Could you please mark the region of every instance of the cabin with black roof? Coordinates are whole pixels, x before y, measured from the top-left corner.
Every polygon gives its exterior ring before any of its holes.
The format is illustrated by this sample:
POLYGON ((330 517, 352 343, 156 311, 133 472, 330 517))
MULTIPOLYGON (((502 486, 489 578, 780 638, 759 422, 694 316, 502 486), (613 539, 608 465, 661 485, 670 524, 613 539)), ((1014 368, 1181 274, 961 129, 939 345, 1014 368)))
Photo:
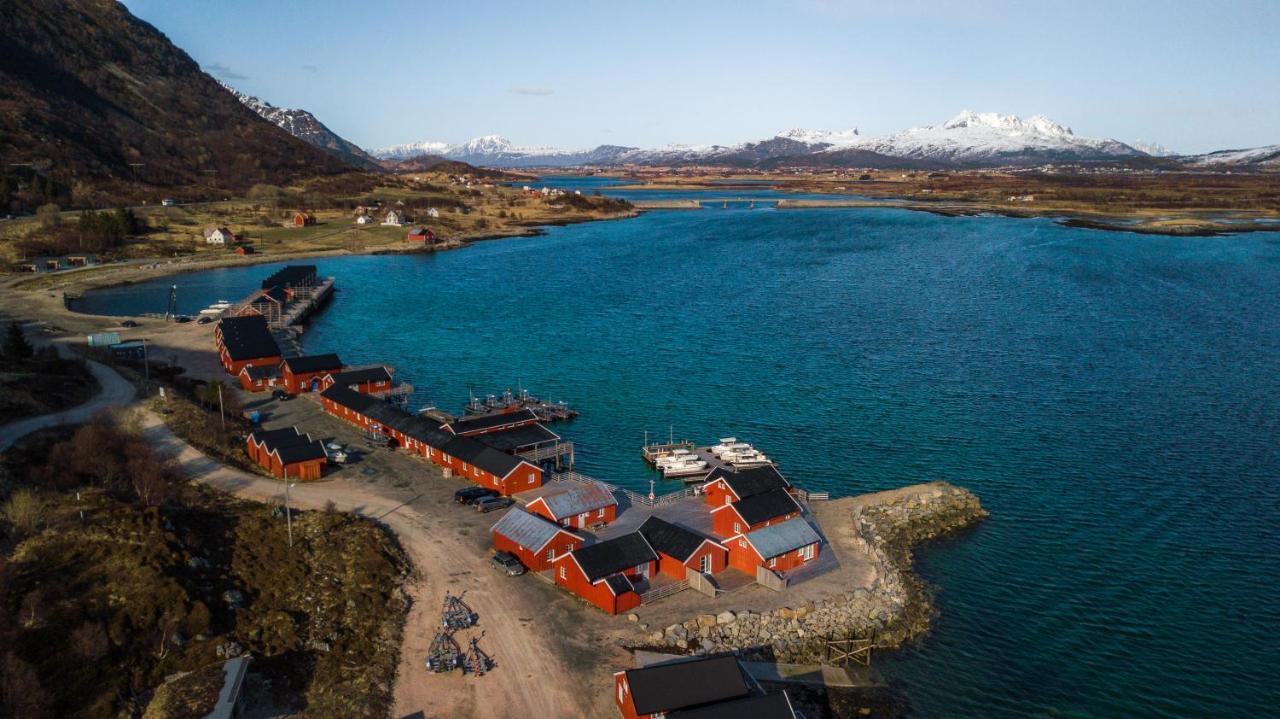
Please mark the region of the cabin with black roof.
POLYGON ((284 388, 293 395, 322 389, 321 380, 323 376, 343 370, 343 363, 336 353, 322 354, 285 358, 281 365, 281 378, 284 388))
MULTIPOLYGON (((676 717, 677 713, 751 698, 763 694, 735 656, 730 655, 695 659, 683 659, 615 672, 615 702, 622 716, 628 719, 658 719, 676 717)), ((743 712, 733 719, 746 719, 756 715, 743 712)))
POLYGON ((789 492, 795 492, 791 484, 772 464, 735 471, 728 467, 721 465, 709 472, 702 487, 707 506, 716 507, 735 502, 776 489, 783 489, 789 492))
POLYGON ((321 389, 327 389, 335 384, 340 385, 361 393, 368 394, 390 391, 392 387, 392 372, 387 366, 377 366, 372 368, 350 369, 328 373, 322 377, 320 383, 321 389))
POLYGON ((728 549, 715 540, 693 531, 666 521, 656 516, 650 516, 640 526, 637 531, 644 536, 659 557, 658 570, 663 574, 677 580, 685 579, 689 570, 714 575, 724 570, 728 562, 728 549))
POLYGON ((246 441, 246 450, 251 459, 277 477, 305 480, 319 479, 327 462, 327 454, 321 442, 313 439, 307 434, 299 432, 295 426, 273 430, 257 429, 249 435, 246 441))
POLYGON ((640 532, 632 532, 615 538, 579 548, 554 560, 555 578, 557 584, 610 614, 625 612, 640 605, 642 599, 636 585, 643 587, 654 574, 659 557, 640 532))
POLYGON ((749 532, 798 517, 801 513, 801 507, 785 489, 777 488, 759 494, 755 494, 738 501, 716 507, 711 510, 712 526, 714 532, 721 537, 730 537, 749 532))
POLYGON ((281 352, 268 326, 266 318, 258 314, 250 314, 241 316, 225 317, 220 320, 214 332, 215 343, 221 363, 228 374, 238 377, 241 370, 246 366, 278 365, 281 360, 281 352))
POLYGON ((238 378, 243 389, 252 392, 263 391, 276 386, 280 381, 280 365, 250 365, 242 368, 238 378))
POLYGON ((666 715, 671 719, 797 719, 798 714, 786 691, 778 691, 735 700, 716 703, 686 710, 679 710, 666 715))
POLYGON ((460 418, 443 426, 446 430, 458 435, 475 436, 487 433, 503 431, 531 425, 538 423, 538 418, 534 412, 527 408, 522 408, 512 412, 481 415, 460 418))

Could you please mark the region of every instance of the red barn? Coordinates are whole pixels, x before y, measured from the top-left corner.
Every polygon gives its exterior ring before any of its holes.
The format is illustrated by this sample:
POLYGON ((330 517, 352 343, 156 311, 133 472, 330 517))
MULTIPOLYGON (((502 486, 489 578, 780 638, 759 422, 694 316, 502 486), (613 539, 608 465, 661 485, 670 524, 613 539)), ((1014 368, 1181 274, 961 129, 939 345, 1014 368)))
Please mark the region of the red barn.
POLYGON ((516 556, 529 570, 537 572, 551 568, 556 558, 579 548, 584 544, 583 538, 518 508, 507 512, 492 528, 494 550, 509 552, 516 556))
POLYGON ((384 366, 330 373, 321 378, 321 389, 327 389, 336 384, 343 386, 358 392, 366 394, 389 391, 392 387, 392 375, 390 369, 384 366))
POLYGON ((250 434, 246 441, 246 449, 251 459, 277 477, 310 480, 319 479, 327 462, 327 455, 322 444, 308 435, 301 433, 294 426, 275 430, 259 429, 250 434))
POLYGON ((556 583, 608 613, 617 614, 638 607, 642 600, 635 584, 646 583, 656 570, 658 557, 641 534, 634 532, 599 543, 582 547, 557 558, 554 562, 556 583))
POLYGON ((251 245, 239 245, 234 250, 237 255, 245 256, 250 255, 255 253, 255 248, 251 245))
MULTIPOLYGON (((656 719, 660 717, 683 715, 683 711, 753 697, 753 682, 735 656, 721 656, 711 658, 680 658, 670 661, 615 673, 615 702, 622 716, 628 719, 656 719)), ((759 715, 752 713, 738 713, 718 716, 731 716, 753 719, 759 715)))
POLYGON ((776 571, 788 571, 814 560, 818 555, 821 538, 813 528, 802 518, 795 518, 788 521, 734 537, 725 542, 729 552, 729 565, 754 577, 757 567, 764 566, 776 571))
POLYGON ((717 467, 708 474, 702 489, 708 506, 717 507, 776 489, 792 490, 792 486, 772 464, 764 466, 734 471, 723 466, 717 467))
POLYGON ((452 473, 463 477, 479 485, 497 490, 505 496, 542 486, 542 469, 527 461, 492 448, 470 437, 464 436, 455 436, 439 448, 441 460, 433 460, 438 464, 449 469, 452 473))
POLYGON ((800 515, 802 509, 785 489, 774 489, 763 493, 754 495, 738 501, 711 509, 713 531, 720 537, 730 537, 749 532, 786 521, 800 515))
POLYGON ((311 214, 303 212, 296 212, 293 218, 292 224, 296 227, 301 227, 316 225, 316 218, 311 214))
POLYGON ((247 366, 277 366, 281 360, 281 353, 269 329, 266 319, 259 314, 250 314, 242 316, 226 317, 220 320, 214 332, 215 345, 221 362, 227 373, 238 377, 242 369, 247 366))
POLYGON ((727 567, 728 551, 726 547, 714 540, 692 531, 670 523, 656 516, 651 516, 642 523, 637 531, 644 536, 659 557, 658 569, 663 574, 678 580, 685 579, 689 570, 709 574, 719 573, 727 567))
POLYGON ((618 500, 608 488, 597 482, 589 482, 555 493, 542 496, 528 503, 526 508, 530 513, 538 515, 564 527, 588 528, 609 523, 616 520, 618 500))
POLYGON ((418 227, 416 227, 409 230, 407 234, 407 241, 412 242, 431 243, 435 242, 436 237, 430 229, 418 227))
POLYGON ((341 359, 334 352, 325 354, 286 358, 281 365, 281 380, 285 389, 292 394, 298 394, 310 391, 319 391, 321 387, 321 380, 325 375, 341 371, 343 366, 341 359))

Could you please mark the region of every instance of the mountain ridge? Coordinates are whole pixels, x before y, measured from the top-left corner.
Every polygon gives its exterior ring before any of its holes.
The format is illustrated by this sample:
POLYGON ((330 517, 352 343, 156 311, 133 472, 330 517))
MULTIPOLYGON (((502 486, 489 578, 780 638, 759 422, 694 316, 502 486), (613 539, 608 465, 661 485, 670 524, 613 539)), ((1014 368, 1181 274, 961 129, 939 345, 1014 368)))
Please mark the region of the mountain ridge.
POLYGON ((279 107, 257 97, 240 91, 222 80, 218 80, 219 84, 243 104, 264 119, 276 125, 293 136, 330 153, 357 167, 377 171, 383 169, 378 161, 357 145, 343 138, 329 128, 310 112, 303 109, 279 107))

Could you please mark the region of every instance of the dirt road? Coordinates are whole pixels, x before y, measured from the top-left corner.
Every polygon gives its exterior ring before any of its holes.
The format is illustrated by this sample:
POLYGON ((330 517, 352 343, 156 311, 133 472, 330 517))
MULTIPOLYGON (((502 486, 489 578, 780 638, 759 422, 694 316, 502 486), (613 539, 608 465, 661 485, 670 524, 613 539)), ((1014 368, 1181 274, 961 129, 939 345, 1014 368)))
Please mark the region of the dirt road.
MULTIPOLYGON (((394 690, 394 717, 407 717, 421 711, 424 717, 450 716, 488 718, 589 716, 568 683, 541 681, 544 676, 570 676, 550 642, 557 639, 539 631, 535 620, 541 612, 526 592, 514 592, 498 583, 511 580, 479 562, 469 531, 451 531, 447 523, 422 511, 418 504, 427 504, 421 497, 402 503, 340 480, 295 484, 290 491, 290 499, 296 507, 319 509, 331 500, 337 508, 380 520, 395 532, 420 574, 420 579, 407 589, 412 599, 394 690), (428 674, 423 665, 426 649, 439 624, 439 613, 445 591, 464 594, 464 599, 480 617, 478 628, 484 631, 480 644, 496 661, 495 671, 483 677, 428 674)), ((158 450, 175 457, 187 474, 197 481, 244 498, 273 503, 284 502, 284 489, 282 483, 217 463, 174 435, 157 415, 148 411, 143 414, 143 431, 158 450)))
MULTIPOLYGON (((100 411, 108 408, 123 406, 131 402, 135 396, 135 388, 117 373, 98 362, 86 359, 88 368, 102 388, 96 396, 84 404, 58 412, 24 419, 0 427, 0 451, 5 451, 19 439, 33 432, 50 427, 84 423, 100 411)), ((62 347, 58 345, 60 353, 66 354, 62 347)))

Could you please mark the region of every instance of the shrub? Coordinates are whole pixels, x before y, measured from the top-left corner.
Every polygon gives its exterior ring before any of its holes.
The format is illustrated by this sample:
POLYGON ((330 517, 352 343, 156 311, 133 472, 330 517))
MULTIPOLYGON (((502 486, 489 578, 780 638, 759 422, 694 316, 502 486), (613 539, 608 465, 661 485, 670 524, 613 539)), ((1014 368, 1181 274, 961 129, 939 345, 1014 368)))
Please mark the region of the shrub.
POLYGON ((6 520, 20 532, 26 534, 36 531, 43 524, 47 511, 43 501, 31 490, 21 489, 13 494, 3 507, 3 513, 6 520))

